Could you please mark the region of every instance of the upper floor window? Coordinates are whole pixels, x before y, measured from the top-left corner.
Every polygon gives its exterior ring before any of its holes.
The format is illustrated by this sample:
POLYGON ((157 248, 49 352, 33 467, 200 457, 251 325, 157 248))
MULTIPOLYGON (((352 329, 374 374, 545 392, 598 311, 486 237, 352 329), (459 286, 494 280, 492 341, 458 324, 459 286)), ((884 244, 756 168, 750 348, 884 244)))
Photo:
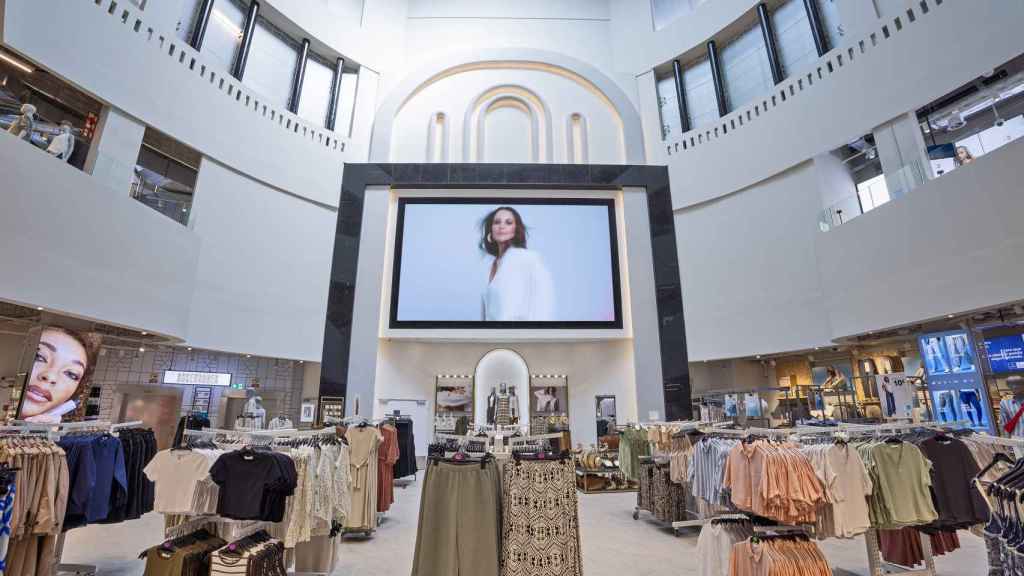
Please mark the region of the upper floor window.
POLYGON ((175 32, 178 38, 185 42, 190 42, 192 37, 199 14, 199 10, 203 0, 181 0, 181 6, 175 32))
POLYGON ((299 58, 299 48, 289 37, 279 31, 263 18, 258 18, 253 35, 252 42, 242 81, 258 93, 267 98, 268 102, 282 108, 287 108, 290 104, 292 84, 299 58))
POLYGON ((657 91, 661 122, 662 140, 666 139, 673 136, 681 134, 681 118, 678 103, 674 76, 661 77, 657 82, 657 91))
POLYGON ((741 34, 723 48, 720 55, 724 85, 730 110, 739 108, 758 97, 770 91, 773 85, 771 70, 764 39, 759 26, 755 25, 741 34))
POLYGON ((719 112, 710 62, 707 57, 696 63, 686 67, 683 75, 684 95, 691 128, 695 129, 712 123, 719 118, 719 112))
POLYGON ((811 26, 803 0, 788 0, 773 10, 771 15, 779 58, 784 75, 788 77, 803 71, 818 59, 811 26))
POLYGON ((330 100, 335 70, 323 58, 311 53, 306 65, 305 74, 298 109, 299 116, 319 126, 325 125, 330 105, 330 100))
POLYGON ((667 26, 683 15, 691 12, 700 6, 711 0, 651 0, 651 4, 655 30, 659 30, 667 26))
POLYGON ((202 45, 202 52, 225 72, 231 70, 243 37, 243 30, 246 14, 243 6, 234 0, 215 0, 202 45))
POLYGON ((841 17, 838 0, 817 0, 817 4, 822 21, 822 25, 828 42, 828 48, 832 49, 842 44, 844 34, 845 34, 841 21, 841 17))
POLYGON ((144 133, 142 145, 134 168, 134 178, 131 190, 132 197, 159 212, 183 225, 188 225, 201 157, 197 151, 170 137, 147 126, 144 133))

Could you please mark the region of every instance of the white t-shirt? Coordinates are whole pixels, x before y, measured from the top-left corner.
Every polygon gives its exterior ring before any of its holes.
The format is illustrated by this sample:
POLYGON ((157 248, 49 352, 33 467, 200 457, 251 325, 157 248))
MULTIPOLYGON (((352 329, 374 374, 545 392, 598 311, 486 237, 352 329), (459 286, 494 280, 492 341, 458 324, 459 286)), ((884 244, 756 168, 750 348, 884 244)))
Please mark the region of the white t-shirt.
POLYGON ((212 463, 210 459, 202 453, 183 450, 165 450, 158 452, 143 470, 147 477, 155 483, 154 510, 161 513, 187 513, 193 511, 193 501, 197 482, 207 477, 212 463))

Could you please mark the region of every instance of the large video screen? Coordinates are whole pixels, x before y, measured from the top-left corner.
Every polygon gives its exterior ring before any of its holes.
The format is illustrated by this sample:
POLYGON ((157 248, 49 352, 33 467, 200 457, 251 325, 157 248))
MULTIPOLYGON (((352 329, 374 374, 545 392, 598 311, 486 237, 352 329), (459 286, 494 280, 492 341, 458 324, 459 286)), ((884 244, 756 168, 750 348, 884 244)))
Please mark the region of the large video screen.
POLYGON ((390 321, 391 328, 622 328, 615 208, 612 199, 464 198, 401 198, 398 207, 390 321))
POLYGON ((972 373, 976 372, 976 365, 969 338, 966 332, 958 331, 927 334, 919 338, 921 354, 929 376, 972 373))
POLYGON ((985 343, 992 373, 1007 373, 1024 371, 1024 335, 1019 334, 1005 336, 991 337, 986 338, 985 343))

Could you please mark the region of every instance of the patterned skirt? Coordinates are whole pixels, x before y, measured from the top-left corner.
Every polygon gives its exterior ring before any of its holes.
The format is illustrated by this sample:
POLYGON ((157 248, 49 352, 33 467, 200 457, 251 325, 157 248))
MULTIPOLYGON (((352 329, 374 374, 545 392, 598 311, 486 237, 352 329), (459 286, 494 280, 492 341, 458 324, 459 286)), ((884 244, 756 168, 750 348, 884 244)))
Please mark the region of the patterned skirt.
POLYGON ((503 525, 502 576, 582 576, 575 468, 571 460, 507 461, 503 473, 503 525))

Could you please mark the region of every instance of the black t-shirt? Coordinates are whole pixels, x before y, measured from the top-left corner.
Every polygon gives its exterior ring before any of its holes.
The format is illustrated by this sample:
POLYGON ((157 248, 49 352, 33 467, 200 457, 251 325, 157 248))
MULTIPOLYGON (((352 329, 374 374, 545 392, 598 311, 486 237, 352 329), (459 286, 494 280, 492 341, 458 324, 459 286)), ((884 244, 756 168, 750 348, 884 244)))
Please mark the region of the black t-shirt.
POLYGON ((293 495, 297 481, 297 476, 293 461, 288 456, 276 453, 248 450, 241 450, 221 455, 210 469, 211 479, 220 487, 217 511, 220 516, 233 519, 279 522, 283 520, 286 496, 293 495))
POLYGON ((938 521, 933 524, 933 528, 964 528, 989 521, 988 508, 973 482, 973 478, 978 474, 980 470, 969 449, 962 441, 952 438, 945 440, 930 438, 919 443, 918 447, 932 464, 933 495, 939 517, 938 521))

